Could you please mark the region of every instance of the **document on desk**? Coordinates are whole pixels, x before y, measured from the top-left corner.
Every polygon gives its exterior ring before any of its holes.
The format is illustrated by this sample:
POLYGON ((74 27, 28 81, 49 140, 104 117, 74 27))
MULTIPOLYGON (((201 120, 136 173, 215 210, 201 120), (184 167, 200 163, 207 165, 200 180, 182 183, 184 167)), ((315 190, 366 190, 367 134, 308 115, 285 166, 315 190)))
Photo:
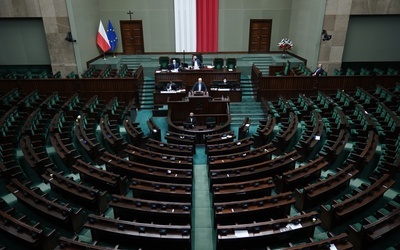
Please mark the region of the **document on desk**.
POLYGON ((296 224, 290 223, 286 225, 286 227, 293 230, 296 229, 302 228, 302 225, 300 223, 296 224))
POLYGON ((235 236, 238 237, 249 237, 249 235, 248 230, 235 230, 235 236))
POLYGON ((334 244, 330 244, 330 248, 328 249, 333 250, 337 250, 336 246, 334 244))

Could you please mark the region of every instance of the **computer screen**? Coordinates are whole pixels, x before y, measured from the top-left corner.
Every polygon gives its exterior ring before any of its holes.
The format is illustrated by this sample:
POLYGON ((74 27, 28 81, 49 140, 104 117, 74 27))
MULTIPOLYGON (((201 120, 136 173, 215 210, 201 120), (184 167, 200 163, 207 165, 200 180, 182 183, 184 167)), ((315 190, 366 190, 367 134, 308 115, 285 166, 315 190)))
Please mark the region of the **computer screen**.
POLYGON ((192 124, 190 123, 185 123, 187 122, 183 123, 183 125, 185 129, 188 129, 192 128, 192 124))
POLYGON ((206 125, 207 129, 211 129, 215 127, 216 126, 216 122, 214 121, 210 122, 206 122, 206 125))

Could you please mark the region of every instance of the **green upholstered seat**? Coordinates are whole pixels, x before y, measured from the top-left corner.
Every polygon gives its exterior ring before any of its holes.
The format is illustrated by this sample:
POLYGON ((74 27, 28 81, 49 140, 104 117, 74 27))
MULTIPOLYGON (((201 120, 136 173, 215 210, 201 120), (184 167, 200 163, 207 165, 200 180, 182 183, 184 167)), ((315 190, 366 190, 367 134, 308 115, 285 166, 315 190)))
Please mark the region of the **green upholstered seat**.
POLYGON ((224 66, 224 59, 222 58, 214 58, 213 60, 213 64, 215 69, 222 69, 224 66))
POLYGON ((237 59, 235 58, 227 58, 226 61, 226 68, 231 69, 235 69, 237 64, 237 59))
POLYGON ((159 59, 159 69, 169 69, 169 64, 170 58, 167 56, 160 56, 159 59))

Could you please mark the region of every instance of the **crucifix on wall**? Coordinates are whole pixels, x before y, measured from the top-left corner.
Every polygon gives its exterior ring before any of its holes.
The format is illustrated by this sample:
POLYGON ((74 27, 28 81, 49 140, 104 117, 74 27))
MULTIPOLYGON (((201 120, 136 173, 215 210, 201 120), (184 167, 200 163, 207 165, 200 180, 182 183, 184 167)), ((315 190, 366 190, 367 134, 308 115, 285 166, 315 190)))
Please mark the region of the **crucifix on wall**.
POLYGON ((133 13, 130 9, 129 12, 126 13, 129 14, 130 18, 131 21, 132 19, 132 15, 133 13))

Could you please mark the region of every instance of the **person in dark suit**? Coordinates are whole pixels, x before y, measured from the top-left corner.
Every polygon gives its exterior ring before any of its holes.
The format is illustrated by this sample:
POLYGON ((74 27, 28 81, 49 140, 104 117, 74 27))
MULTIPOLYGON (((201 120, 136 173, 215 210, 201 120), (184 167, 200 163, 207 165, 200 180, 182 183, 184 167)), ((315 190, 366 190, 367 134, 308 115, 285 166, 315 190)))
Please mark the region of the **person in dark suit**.
POLYGON ((199 60, 195 54, 192 58, 192 67, 196 69, 197 68, 198 68, 202 67, 202 63, 200 59, 199 60))
POLYGON ((190 124, 192 128, 197 126, 197 120, 195 116, 194 118, 194 113, 192 112, 190 112, 189 116, 186 121, 186 123, 190 124))
POLYGON ((198 91, 207 92, 207 88, 205 83, 202 80, 202 78, 198 78, 198 80, 193 86, 191 90, 193 92, 198 91))
POLYGON ((166 89, 168 91, 176 90, 176 84, 174 82, 170 81, 168 84, 167 82, 166 89))
POLYGON ((324 71, 322 67, 322 64, 318 64, 318 66, 315 71, 312 75, 313 76, 320 76, 322 75, 324 71))
POLYGON ((180 64, 174 59, 173 59, 171 64, 170 65, 170 70, 178 70, 180 66, 180 64))

